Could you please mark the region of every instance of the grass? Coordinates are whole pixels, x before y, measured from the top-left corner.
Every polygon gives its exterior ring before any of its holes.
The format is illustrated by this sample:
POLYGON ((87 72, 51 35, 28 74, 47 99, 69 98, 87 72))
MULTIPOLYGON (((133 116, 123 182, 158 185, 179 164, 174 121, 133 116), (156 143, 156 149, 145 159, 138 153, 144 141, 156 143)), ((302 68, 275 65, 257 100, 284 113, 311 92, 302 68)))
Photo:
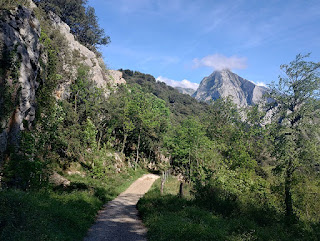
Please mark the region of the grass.
POLYGON ((305 223, 298 223, 293 226, 289 227, 279 220, 274 220, 274 222, 266 224, 260 224, 251 216, 246 214, 236 215, 226 217, 220 214, 207 209, 190 196, 189 198, 182 199, 177 196, 179 182, 175 179, 171 177, 165 187, 165 191, 162 197, 160 193, 160 184, 159 179, 155 184, 151 190, 139 201, 138 208, 145 224, 148 228, 148 238, 150 241, 171 240, 179 241, 180 240, 231 240, 289 240, 320 240, 320 233, 319 226, 306 225, 305 223))
POLYGON ((105 202, 111 200, 124 190, 136 179, 145 172, 141 170, 137 170, 136 172, 132 171, 129 173, 107 178, 105 182, 85 177, 73 176, 70 178, 72 182, 69 188, 65 189, 45 190, 26 192, 19 190, 8 190, 0 191, 0 240, 7 241, 19 240, 23 241, 34 240, 32 241, 61 240, 82 240, 88 229, 94 221, 97 212, 105 202))

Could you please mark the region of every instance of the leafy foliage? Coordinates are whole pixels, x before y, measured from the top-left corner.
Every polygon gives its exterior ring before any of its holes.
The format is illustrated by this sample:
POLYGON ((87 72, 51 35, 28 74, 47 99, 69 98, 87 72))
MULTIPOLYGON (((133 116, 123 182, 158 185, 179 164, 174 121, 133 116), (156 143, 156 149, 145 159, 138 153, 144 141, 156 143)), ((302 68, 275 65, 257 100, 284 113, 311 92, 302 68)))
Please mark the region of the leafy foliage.
MULTIPOLYGON (((38 189, 51 191, 38 194, 39 199, 50 207, 44 211, 63 218, 63 222, 85 229, 88 225, 87 219, 92 219, 93 214, 102 203, 110 199, 110 187, 106 186, 109 181, 114 187, 118 182, 131 175, 140 165, 156 171, 169 171, 179 175, 191 192, 188 200, 171 196, 160 196, 156 189, 140 202, 140 209, 151 231, 149 236, 153 239, 168 240, 186 239, 191 240, 268 240, 270 233, 286 230, 279 236, 271 236, 273 240, 298 238, 302 240, 306 237, 316 240, 319 227, 319 155, 319 63, 305 61, 306 56, 298 55, 296 59, 288 65, 281 66, 287 76, 279 79, 279 84, 272 86, 269 98, 275 100, 267 106, 274 109, 269 125, 264 122, 265 114, 258 105, 241 111, 228 99, 221 99, 209 104, 199 102, 187 95, 181 94, 175 89, 155 80, 153 76, 129 70, 122 70, 123 76, 127 81, 128 85, 108 90, 110 94, 107 99, 106 90, 97 87, 90 77, 90 67, 76 63, 76 78, 71 82, 66 99, 56 99, 53 94, 65 74, 60 53, 64 46, 60 35, 50 30, 49 23, 42 24, 41 42, 43 54, 46 58, 41 59, 41 72, 38 76, 37 105, 36 121, 22 132, 20 150, 10 152, 4 170, 4 180, 7 188, 18 188, 29 191, 17 194, 10 192, 0 198, 11 208, 3 211, 5 219, 0 217, 0 230, 6 239, 14 228, 19 226, 30 236, 28 229, 35 227, 23 224, 26 217, 18 215, 20 209, 9 205, 9 200, 24 203, 30 201, 37 206, 42 206, 29 197, 22 201, 18 198, 38 189), (68 177, 74 180, 69 188, 52 188, 48 181, 52 171, 62 174, 76 166, 78 172, 86 176, 84 181, 79 177, 68 177), (67 210, 75 203, 77 209, 89 209, 77 220, 65 218, 64 214, 50 211, 62 203, 67 210), (284 216, 296 215, 296 222, 284 224, 284 216), (59 202, 57 192, 61 192, 63 201, 59 202), (15 218, 8 218, 12 212, 15 218), (163 228, 166 232, 157 233, 163 228)), ((54 11, 70 26, 77 39, 92 49, 110 41, 98 25, 94 9, 86 6, 87 0, 37 0, 38 5, 47 11, 54 11)), ((1 78, 10 82, 1 81, 1 118, 5 117, 12 103, 17 103, 12 98, 18 73, 20 57, 14 51, 1 53, 1 78)), ((76 233, 71 228, 71 234, 60 234, 71 239, 79 239, 82 234, 76 233)), ((46 220, 40 230, 45 230, 52 221, 46 220)), ((57 239, 63 236, 53 233, 48 239, 57 239)), ((63 209, 66 216, 70 216, 69 211, 63 209)), ((21 238, 16 232, 12 237, 21 238)), ((4 1, 11 6, 12 2, 4 1)), ((38 14, 43 15, 41 8, 38 14)))
POLYGON ((210 196, 205 203, 197 199, 182 199, 177 196, 179 181, 175 178, 169 178, 164 196, 160 194, 160 183, 158 180, 152 189, 139 201, 137 206, 144 222, 148 228, 148 240, 250 240, 317 240, 319 234, 319 224, 312 226, 308 228, 301 222, 293 226, 287 226, 282 219, 277 216, 270 210, 258 210, 252 205, 245 209, 240 205, 235 205, 234 198, 223 189, 214 189, 210 196), (214 205, 215 209, 208 208, 210 205, 214 205))
POLYGON ((88 229, 94 221, 97 211, 103 207, 104 203, 113 199, 127 188, 136 179, 144 173, 141 169, 134 172, 122 173, 115 176, 110 176, 108 180, 103 181, 77 175, 69 177, 71 184, 68 189, 44 190, 43 189, 26 192, 19 190, 2 190, 0 193, 0 240, 6 240, 10 241, 19 240, 34 240, 38 241, 49 240, 81 240, 86 234, 88 229))
POLYGON ((161 99, 165 101, 170 110, 173 115, 172 122, 181 122, 185 118, 192 116, 200 116, 205 113, 208 105, 205 103, 201 103, 197 101, 193 98, 191 96, 179 93, 179 91, 170 86, 169 86, 162 82, 157 82, 153 76, 135 71, 127 70, 121 70, 123 74, 123 78, 126 80, 129 85, 136 84, 140 85, 142 89, 145 93, 151 93, 161 99))
POLYGON ((278 85, 273 85, 269 96, 275 100, 272 104, 274 108, 271 132, 273 137, 274 149, 274 155, 277 159, 277 164, 275 171, 282 174, 284 178, 286 213, 287 216, 292 217, 294 213, 292 195, 292 186, 294 183, 294 176, 296 172, 305 173, 307 168, 311 167, 319 163, 320 152, 313 147, 320 145, 319 136, 319 121, 320 108, 319 103, 320 91, 320 78, 319 73, 320 63, 308 62, 304 59, 310 55, 297 55, 295 60, 288 65, 282 65, 281 68, 287 76, 280 77, 278 85))
POLYGON ((26 0, 2 0, 0 3, 0 10, 3 9, 11 9, 17 7, 18 7, 18 5, 28 6, 29 2, 26 0))
POLYGON ((87 0, 37 0, 36 3, 40 6, 47 11, 51 11, 58 15, 62 20, 70 26, 71 31, 81 43, 85 45, 89 48, 95 50, 98 45, 107 45, 110 41, 110 37, 106 36, 104 30, 99 27, 98 21, 95 12, 94 8, 87 6, 87 0))

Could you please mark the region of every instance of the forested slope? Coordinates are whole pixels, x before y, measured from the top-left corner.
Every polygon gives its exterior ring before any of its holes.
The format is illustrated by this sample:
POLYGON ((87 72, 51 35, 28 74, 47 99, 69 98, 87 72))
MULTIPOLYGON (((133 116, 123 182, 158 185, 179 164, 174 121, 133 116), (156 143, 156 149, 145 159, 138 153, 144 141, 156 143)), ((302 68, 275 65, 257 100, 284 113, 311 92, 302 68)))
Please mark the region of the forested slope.
POLYGON ((183 94, 176 89, 172 87, 167 85, 163 82, 159 82, 152 76, 148 74, 144 74, 136 71, 126 70, 120 70, 123 74, 123 76, 130 85, 136 84, 140 85, 143 91, 147 93, 151 93, 161 99, 165 101, 176 119, 180 121, 184 118, 188 116, 198 116, 202 115, 206 112, 208 108, 208 104, 201 102, 196 101, 194 98, 189 95, 183 94))
POLYGON ((253 106, 240 111, 230 99, 219 99, 209 104, 201 103, 156 80, 153 76, 129 70, 122 70, 123 80, 120 72, 108 71, 100 61, 97 46, 108 43, 108 39, 97 25, 94 11, 82 0, 71 1, 61 0, 37 0, 37 6, 28 1, 7 1, 1 2, 0 23, 1 31, 0 104, 1 109, 0 204, 0 240, 78 240, 82 238, 100 206, 115 196, 132 180, 140 174, 147 171, 171 173, 177 179, 181 190, 178 195, 161 196, 161 191, 154 190, 141 203, 140 209, 145 221, 151 229, 151 239, 170 239, 170 232, 181 232, 174 240, 184 240, 191 231, 194 239, 210 240, 213 236, 223 240, 277 240, 276 236, 268 237, 268 232, 283 232, 279 239, 315 240, 319 237, 320 201, 319 163, 320 159, 319 118, 319 63, 308 61, 308 56, 299 55, 291 63, 282 66, 285 75, 270 90, 268 97, 273 100, 263 107, 253 106), (208 233, 212 227, 218 228, 217 222, 225 223, 226 227, 217 237, 208 233), (168 221, 163 213, 177 218, 177 225, 168 221), (191 190, 188 200, 184 199, 183 189, 191 190), (273 110, 269 120, 265 120, 267 108, 273 110), (77 13, 69 11, 72 4, 76 5, 77 13), (166 232, 157 235, 162 224, 166 232), (200 226, 205 223, 204 229, 193 229, 200 226), (117 73, 117 82, 111 73, 117 73), (70 28, 61 19, 70 23, 70 28))

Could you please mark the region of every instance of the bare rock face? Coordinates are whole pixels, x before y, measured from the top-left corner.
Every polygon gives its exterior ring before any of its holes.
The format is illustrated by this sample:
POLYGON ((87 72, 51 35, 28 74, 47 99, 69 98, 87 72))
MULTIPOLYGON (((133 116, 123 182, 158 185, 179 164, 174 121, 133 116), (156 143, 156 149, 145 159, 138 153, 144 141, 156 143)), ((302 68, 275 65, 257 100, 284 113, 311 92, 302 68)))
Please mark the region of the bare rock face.
POLYGON ((107 77, 112 84, 115 85, 126 84, 126 80, 123 77, 123 73, 121 71, 113 70, 107 70, 107 77))
POLYGON ((255 85, 255 84, 233 73, 230 70, 214 71, 209 77, 205 77, 200 84, 199 88, 197 90, 193 95, 197 100, 206 101, 216 100, 221 97, 230 97, 233 101, 238 107, 243 107, 260 103, 264 94, 267 90, 267 88, 255 85))
POLYGON ((192 96, 195 92, 195 90, 190 88, 175 87, 175 89, 176 89, 180 92, 178 93, 186 94, 192 96))
MULTIPOLYGON (((80 63, 89 67, 90 69, 89 75, 91 79, 95 82, 98 87, 103 88, 115 86, 119 84, 124 84, 127 82, 122 78, 122 74, 120 71, 112 70, 107 70, 104 64, 103 59, 99 57, 92 51, 77 41, 74 36, 70 31, 70 27, 60 19, 61 18, 52 12, 49 12, 48 16, 52 23, 52 27, 58 30, 64 37, 67 43, 68 47, 68 53, 64 53, 65 55, 69 54, 71 57, 75 52, 80 56, 76 57, 81 60, 80 63)), ((57 90, 57 97, 65 98, 68 94, 68 88, 72 81, 72 78, 70 78, 65 80, 62 84, 60 84, 57 90)), ((76 72, 76 67, 74 64, 64 63, 64 69, 73 72, 73 78, 75 78, 76 72)), ((106 91, 106 95, 108 95, 108 91, 106 91)))
POLYGON ((30 126, 35 117, 35 95, 38 84, 36 80, 40 68, 39 64, 40 46, 39 37, 40 39, 40 24, 34 15, 32 11, 26 8, 19 6, 17 9, 9 11, 3 10, 0 13, 0 29, 1 63, 9 62, 8 66, 2 65, 0 80, 1 89, 4 91, 0 93, 1 122, 0 135, 0 163, 3 157, 3 154, 6 149, 8 144, 15 146, 18 144, 19 134, 26 126, 30 126), (12 109, 4 108, 7 104, 11 104, 12 109), (8 67, 12 68, 11 72, 7 69, 2 69, 8 67))
MULTIPOLYGON (((5 151, 9 146, 18 147, 20 132, 26 128, 30 127, 35 118, 36 108, 36 91, 39 85, 36 80, 40 70, 40 58, 45 64, 46 60, 45 54, 41 54, 41 48, 40 37, 41 33, 40 24, 32 11, 37 7, 32 0, 28 0, 28 8, 20 6, 13 10, 0 10, 0 118, 0 170, 5 151)), ((60 54, 59 59, 62 62, 63 68, 68 74, 59 83, 55 94, 57 98, 67 98, 70 85, 76 77, 78 65, 81 64, 87 66, 89 70, 89 76, 95 82, 97 86, 106 89, 105 95, 108 96, 111 90, 106 87, 114 87, 120 84, 125 84, 126 82, 122 77, 122 72, 114 70, 107 70, 104 65, 102 58, 98 57, 94 52, 78 42, 70 32, 69 26, 63 22, 57 15, 51 12, 48 16, 52 23, 52 30, 58 30, 63 38, 63 42, 66 46, 60 54)))

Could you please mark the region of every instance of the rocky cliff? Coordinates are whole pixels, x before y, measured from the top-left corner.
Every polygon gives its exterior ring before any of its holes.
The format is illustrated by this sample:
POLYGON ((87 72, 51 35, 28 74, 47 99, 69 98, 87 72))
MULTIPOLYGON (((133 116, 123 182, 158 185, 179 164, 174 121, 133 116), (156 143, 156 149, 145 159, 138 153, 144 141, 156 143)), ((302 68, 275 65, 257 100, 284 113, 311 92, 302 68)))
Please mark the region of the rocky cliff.
POLYGON ((34 120, 36 108, 35 102, 35 95, 38 84, 36 80, 40 67, 39 63, 40 53, 40 24, 31 10, 19 6, 17 9, 9 11, 1 11, 0 16, 0 35, 1 57, 1 76, 0 110, 1 114, 0 118, 1 122, 0 147, 1 160, 4 151, 6 150, 8 144, 16 145, 18 142, 19 131, 30 125, 30 123, 34 120))
POLYGON ((224 70, 220 71, 214 71, 210 76, 206 77, 202 80, 198 89, 193 95, 196 99, 202 101, 206 101, 215 100, 221 97, 230 97, 236 105, 240 107, 244 107, 250 105, 258 104, 262 99, 263 95, 267 90, 267 88, 255 85, 255 84, 237 75, 229 70, 224 70))
MULTIPOLYGON (((107 70, 104 63, 103 59, 99 57, 92 51, 83 45, 76 41, 74 36, 70 33, 70 27, 65 23, 56 15, 51 12, 48 15, 52 23, 52 27, 60 32, 64 37, 67 46, 66 51, 63 55, 72 58, 77 58, 77 60, 81 60, 80 62, 90 68, 90 76, 92 80, 96 83, 98 87, 103 88, 110 86, 114 86, 126 83, 122 77, 122 73, 120 71, 112 70, 107 70)), ((70 73, 69 78, 64 80, 58 87, 56 94, 57 98, 62 98, 67 97, 64 95, 68 95, 68 88, 71 83, 75 77, 76 72, 76 68, 75 61, 71 60, 66 60, 64 63, 63 69, 68 71, 70 73)))
MULTIPOLYGON (((35 118, 36 108, 36 95, 39 84, 36 79, 42 72, 41 63, 45 65, 48 58, 41 43, 41 25, 44 20, 36 17, 37 6, 30 0, 28 8, 21 6, 11 10, 0 10, 0 116, 0 166, 8 146, 17 146, 19 142, 20 131, 30 127, 35 118)), ((107 70, 104 65, 103 60, 87 48, 79 43, 70 32, 69 26, 53 13, 49 13, 46 17, 46 23, 49 27, 51 32, 55 31, 59 32, 65 46, 57 57, 63 70, 66 75, 62 75, 54 94, 57 99, 62 98, 67 98, 70 86, 76 77, 77 69, 80 65, 84 65, 88 66, 90 78, 95 82, 98 87, 103 87, 106 91, 106 95, 110 93, 110 88, 120 84, 125 83, 121 72, 113 70, 107 70)))

